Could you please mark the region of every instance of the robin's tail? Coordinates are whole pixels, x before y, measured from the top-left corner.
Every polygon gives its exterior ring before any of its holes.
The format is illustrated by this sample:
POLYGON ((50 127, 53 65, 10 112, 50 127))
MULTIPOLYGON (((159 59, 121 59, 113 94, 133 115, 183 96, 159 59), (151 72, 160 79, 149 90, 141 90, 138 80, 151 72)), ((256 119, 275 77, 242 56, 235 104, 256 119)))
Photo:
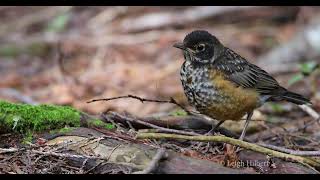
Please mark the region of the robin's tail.
POLYGON ((291 102, 298 105, 307 104, 311 105, 312 104, 309 99, 306 98, 299 94, 286 90, 286 91, 282 96, 283 99, 289 102, 291 102))

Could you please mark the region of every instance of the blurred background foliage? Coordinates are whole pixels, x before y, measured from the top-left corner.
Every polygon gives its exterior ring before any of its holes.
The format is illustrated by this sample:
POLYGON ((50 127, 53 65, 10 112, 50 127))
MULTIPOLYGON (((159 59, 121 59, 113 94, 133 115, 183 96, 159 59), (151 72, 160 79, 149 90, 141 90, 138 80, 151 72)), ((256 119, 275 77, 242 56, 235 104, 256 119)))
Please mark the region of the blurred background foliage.
MULTIPOLYGON (((173 42, 182 41, 185 35, 195 29, 203 29, 207 30, 219 38, 224 44, 271 73, 282 85, 311 98, 317 110, 320 110, 319 103, 319 76, 318 67, 320 50, 315 50, 314 46, 294 45, 296 55, 290 51, 281 53, 270 61, 265 57, 275 49, 297 42, 296 38, 312 24, 319 25, 318 21, 320 13, 319 7, 236 7, 232 6, 224 7, 67 7, 0 7, 0 24, 0 98, 15 102, 23 102, 32 104, 47 103, 72 106, 88 113, 96 114, 109 110, 125 111, 141 116, 161 112, 169 112, 177 108, 169 104, 141 103, 135 100, 119 100, 106 103, 102 102, 87 104, 86 101, 96 98, 133 94, 148 98, 165 99, 173 97, 181 103, 187 105, 180 82, 179 69, 184 60, 181 52, 172 47, 173 42), (64 54, 63 62, 59 64, 59 50, 64 54), (290 57, 288 61, 282 61, 286 55, 290 57)), ((277 113, 288 112, 294 108, 289 104, 270 104, 260 109, 263 115, 267 112, 277 113)), ((320 42, 315 41, 318 37, 317 33, 312 34, 311 41, 320 46, 320 42)))

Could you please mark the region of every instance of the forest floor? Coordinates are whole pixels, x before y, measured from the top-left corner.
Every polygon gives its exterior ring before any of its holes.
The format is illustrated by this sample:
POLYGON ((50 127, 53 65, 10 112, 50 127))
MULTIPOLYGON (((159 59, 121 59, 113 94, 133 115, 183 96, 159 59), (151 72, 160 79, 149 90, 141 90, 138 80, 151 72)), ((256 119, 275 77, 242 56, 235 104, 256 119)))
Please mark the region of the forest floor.
MULTIPOLYGON (((66 126, 55 133, 43 132, 29 132, 29 135, 11 132, 0 135, 0 173, 148 173, 153 172, 168 173, 319 173, 319 167, 309 164, 293 163, 252 151, 244 150, 237 154, 230 146, 220 142, 200 143, 196 141, 170 139, 172 140, 137 139, 137 134, 145 132, 162 132, 160 127, 195 133, 204 134, 210 129, 211 125, 185 113, 178 106, 168 103, 141 102, 135 99, 122 99, 106 102, 86 103, 93 99, 121 96, 130 94, 149 99, 168 100, 172 97, 180 104, 190 109, 183 92, 179 72, 183 59, 182 53, 171 46, 176 42, 182 41, 185 35, 195 29, 206 29, 216 36, 227 46, 269 72, 285 87, 311 99, 315 111, 320 113, 320 72, 318 66, 320 59, 320 53, 301 49, 301 56, 283 62, 281 54, 275 61, 266 61, 269 53, 281 46, 288 45, 316 19, 320 19, 320 9, 316 7, 232 7, 0 7, 0 26, 0 99, 17 103, 67 105, 113 125, 108 128, 95 125, 72 128, 66 126), (158 156, 167 160, 159 164, 155 171, 152 163, 161 159, 154 159, 158 156), (66 145, 65 141, 71 142, 78 140, 82 143, 66 145), (240 162, 255 162, 250 165, 244 165, 240 162), (156 124, 157 128, 147 129, 156 124), (149 124, 144 124, 136 120, 141 120, 149 124), (189 160, 196 164, 190 166, 189 160)), ((320 151, 319 115, 289 103, 268 103, 254 112, 253 120, 249 127, 247 141, 253 143, 267 144, 298 151, 320 151)), ((220 134, 236 136, 241 132, 244 121, 224 123, 220 134)), ((318 157, 313 157, 316 163, 320 164, 318 157)))

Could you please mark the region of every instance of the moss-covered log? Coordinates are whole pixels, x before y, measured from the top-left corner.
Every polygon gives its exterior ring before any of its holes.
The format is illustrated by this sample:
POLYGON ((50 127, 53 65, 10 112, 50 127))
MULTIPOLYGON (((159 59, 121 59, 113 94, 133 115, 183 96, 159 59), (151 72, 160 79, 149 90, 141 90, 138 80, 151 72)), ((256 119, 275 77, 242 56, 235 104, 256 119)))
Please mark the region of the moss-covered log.
POLYGON ((67 106, 63 106, 47 105, 46 104, 34 106, 35 105, 21 104, 17 104, 4 101, 0 101, 0 124, 2 131, 15 131, 23 133, 29 131, 43 131, 53 129, 62 128, 67 125, 74 127, 80 127, 80 121, 81 113, 73 108, 67 106))
POLYGON ((67 106, 61 106, 45 104, 39 105, 20 104, 12 103, 4 101, 0 101, 0 122, 1 132, 16 132, 25 133, 29 131, 38 132, 63 128, 67 126, 71 127, 90 126, 101 127, 111 129, 113 128, 113 126, 98 119, 90 116, 71 107, 67 106))

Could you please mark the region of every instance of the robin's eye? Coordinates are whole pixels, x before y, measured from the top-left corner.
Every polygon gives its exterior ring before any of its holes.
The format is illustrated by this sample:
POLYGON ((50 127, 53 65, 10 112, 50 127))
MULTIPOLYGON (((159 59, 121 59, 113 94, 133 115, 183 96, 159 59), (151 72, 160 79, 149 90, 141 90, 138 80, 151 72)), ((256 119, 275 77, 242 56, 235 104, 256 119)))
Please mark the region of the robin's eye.
POLYGON ((201 44, 197 46, 196 49, 198 52, 205 50, 205 45, 203 44, 201 44))

